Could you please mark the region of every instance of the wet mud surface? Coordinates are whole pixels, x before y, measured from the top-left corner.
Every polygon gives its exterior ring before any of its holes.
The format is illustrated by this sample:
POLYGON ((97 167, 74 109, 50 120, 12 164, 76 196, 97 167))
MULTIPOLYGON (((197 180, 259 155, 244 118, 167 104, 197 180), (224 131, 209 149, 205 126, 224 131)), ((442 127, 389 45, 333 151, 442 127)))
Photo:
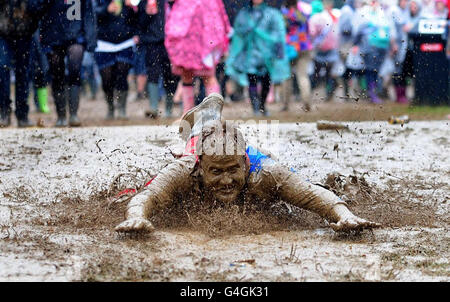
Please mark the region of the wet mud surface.
MULTIPOLYGON (((450 129, 448 120, 428 122, 411 122, 402 126, 379 122, 345 122, 349 130, 317 130, 315 123, 279 124, 280 139, 277 145, 272 142, 261 143, 264 148, 276 151, 279 161, 297 170, 305 179, 326 185, 347 201, 352 211, 363 217, 383 224, 383 228, 358 234, 338 234, 332 231, 320 217, 280 202, 268 207, 259 206, 219 208, 190 204, 171 208, 151 219, 157 230, 148 236, 118 236, 112 228, 123 219, 125 204, 111 203, 111 197, 125 187, 139 187, 166 165, 183 149, 183 144, 172 126, 144 126, 70 129, 0 129, 0 280, 70 280, 229 281, 363 281, 367 280, 410 281, 450 281, 450 275, 450 158, 450 129)), ((258 127, 246 129, 250 140, 257 140, 258 127)))

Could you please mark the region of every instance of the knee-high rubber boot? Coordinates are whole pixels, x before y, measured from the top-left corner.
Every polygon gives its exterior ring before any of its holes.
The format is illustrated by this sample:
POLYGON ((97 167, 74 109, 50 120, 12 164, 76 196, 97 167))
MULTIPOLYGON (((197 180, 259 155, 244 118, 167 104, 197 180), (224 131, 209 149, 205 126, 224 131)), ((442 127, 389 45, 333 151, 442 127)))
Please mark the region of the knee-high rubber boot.
POLYGON ((258 92, 258 88, 256 87, 249 87, 249 92, 250 100, 252 105, 253 111, 255 116, 260 116, 261 114, 260 107, 261 109, 261 102, 259 98, 258 92))
POLYGON ((79 97, 80 87, 75 85, 71 85, 68 90, 69 94, 69 126, 73 127, 77 127, 81 126, 81 122, 78 117, 77 115, 79 104, 79 97))
POLYGON ((166 97, 165 112, 165 116, 166 118, 170 118, 172 115, 172 111, 174 102, 173 99, 173 95, 169 94, 167 94, 166 97))
POLYGON ((208 96, 198 105, 188 111, 182 116, 181 121, 182 124, 180 125, 179 132, 184 140, 198 136, 201 132, 204 124, 211 122, 221 121, 222 111, 224 103, 224 99, 221 95, 216 93, 213 93, 208 96))
POLYGON ((149 100, 150 110, 148 114, 149 117, 153 118, 157 118, 159 114, 158 110, 159 100, 160 95, 159 92, 159 88, 158 83, 148 83, 147 85, 147 89, 149 100))
POLYGON ((396 90, 397 102, 401 104, 407 104, 408 102, 408 100, 406 96, 406 87, 404 86, 396 86, 395 89, 396 90))
POLYGON ((37 88, 36 93, 37 91, 37 98, 40 112, 45 113, 50 113, 50 109, 48 107, 48 94, 47 87, 43 87, 41 88, 37 88))
POLYGON ((118 119, 123 120, 127 120, 126 109, 127 99, 128 91, 116 91, 117 100, 118 114, 118 119))
POLYGON ((67 122, 66 110, 67 104, 67 96, 65 91, 56 91, 52 94, 54 95, 54 99, 57 115, 57 120, 55 126, 56 127, 65 127, 68 125, 67 122))
POLYGON ((369 85, 369 95, 372 103, 377 104, 381 104, 382 102, 382 100, 378 97, 377 92, 377 86, 376 82, 370 82, 369 85))
POLYGON ((113 95, 107 95, 106 97, 107 107, 107 111, 106 120, 113 120, 114 118, 114 110, 115 108, 114 103, 114 99, 113 95))

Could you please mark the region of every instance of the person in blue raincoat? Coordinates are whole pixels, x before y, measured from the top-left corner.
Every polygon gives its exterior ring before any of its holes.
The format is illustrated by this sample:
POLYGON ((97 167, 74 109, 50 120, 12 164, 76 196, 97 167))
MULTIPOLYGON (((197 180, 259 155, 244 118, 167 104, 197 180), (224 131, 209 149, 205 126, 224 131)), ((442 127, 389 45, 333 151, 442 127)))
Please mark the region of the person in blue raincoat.
POLYGON ((286 32, 284 20, 280 11, 267 5, 263 0, 251 0, 250 5, 242 9, 237 16, 233 26, 234 30, 229 57, 226 62, 226 73, 242 85, 249 87, 249 94, 253 109, 255 115, 269 115, 265 107, 265 102, 270 89, 270 83, 279 84, 290 77, 290 70, 289 61, 285 53, 285 40, 286 32), (258 93, 257 85, 260 81, 262 88, 260 93, 258 93))

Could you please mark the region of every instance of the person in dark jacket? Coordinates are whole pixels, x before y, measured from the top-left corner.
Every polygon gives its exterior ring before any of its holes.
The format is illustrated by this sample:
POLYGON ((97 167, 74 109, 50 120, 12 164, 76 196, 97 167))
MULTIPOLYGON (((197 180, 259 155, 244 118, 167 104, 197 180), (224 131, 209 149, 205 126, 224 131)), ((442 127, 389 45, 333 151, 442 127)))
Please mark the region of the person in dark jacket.
POLYGON ((98 26, 98 45, 95 54, 95 59, 99 68, 102 80, 102 86, 105 93, 108 107, 108 112, 106 118, 109 120, 114 119, 114 91, 117 102, 118 114, 118 119, 126 119, 126 104, 128 92, 128 88, 127 75, 133 63, 133 47, 137 41, 136 33, 137 7, 133 7, 130 0, 126 0, 123 5, 119 4, 114 0, 97 0, 96 10, 98 26))
POLYGON ((10 75, 11 68, 14 70, 16 79, 16 100, 15 113, 19 127, 28 127, 33 125, 28 119, 29 107, 27 102, 29 91, 29 74, 28 69, 31 63, 30 57, 32 38, 33 33, 37 30, 39 21, 43 12, 46 8, 44 0, 7 0, 5 1, 0 1, 0 127, 8 127, 11 123, 10 75))
POLYGON ((44 50, 47 54, 50 67, 50 73, 52 77, 52 90, 58 116, 57 121, 55 126, 60 127, 67 126, 66 108, 68 102, 70 115, 69 120, 69 125, 74 127, 82 125, 77 115, 79 103, 79 95, 81 83, 81 66, 84 51, 93 52, 96 46, 96 20, 92 0, 60 1, 53 1, 47 0, 50 4, 46 12, 40 25, 41 42, 44 50), (66 68, 65 59, 67 56, 67 66, 68 74, 66 82, 65 72, 66 68), (65 84, 68 84, 67 95, 65 92, 65 84))
POLYGON ((140 47, 145 48, 146 58, 145 62, 148 80, 147 87, 148 96, 150 101, 150 110, 148 116, 155 118, 159 115, 158 109, 159 93, 159 88, 158 83, 161 75, 163 79, 163 85, 166 92, 166 117, 170 117, 172 112, 173 99, 177 86, 179 80, 177 76, 173 75, 171 69, 171 64, 164 44, 165 34, 164 34, 166 14, 166 9, 170 5, 164 0, 142 0, 138 6, 138 31, 140 47))

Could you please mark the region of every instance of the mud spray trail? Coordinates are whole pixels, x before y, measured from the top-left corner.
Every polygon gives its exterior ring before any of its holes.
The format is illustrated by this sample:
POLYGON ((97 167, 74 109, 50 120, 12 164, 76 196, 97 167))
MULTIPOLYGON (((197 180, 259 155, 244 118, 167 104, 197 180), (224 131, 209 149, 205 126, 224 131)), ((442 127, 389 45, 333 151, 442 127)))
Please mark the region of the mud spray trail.
MULTIPOLYGON (((355 214, 383 224, 385 228, 356 235, 337 235, 317 216, 280 202, 268 208, 253 207, 220 209, 202 208, 197 203, 172 208, 152 219, 157 231, 147 237, 137 238, 119 237, 112 228, 123 219, 125 204, 110 204, 108 199, 124 187, 139 187, 173 159, 183 146, 173 127, 157 126, 68 129, 0 130, 0 280, 93 280, 218 281, 365 280, 450 280, 450 158, 450 128, 447 121, 431 122, 414 122, 401 126, 381 122, 347 123, 349 131, 318 131, 315 124, 280 124, 279 161, 298 170, 306 179, 326 184, 348 202, 355 214)), ((244 131, 256 134, 258 129, 252 128, 244 131)))

